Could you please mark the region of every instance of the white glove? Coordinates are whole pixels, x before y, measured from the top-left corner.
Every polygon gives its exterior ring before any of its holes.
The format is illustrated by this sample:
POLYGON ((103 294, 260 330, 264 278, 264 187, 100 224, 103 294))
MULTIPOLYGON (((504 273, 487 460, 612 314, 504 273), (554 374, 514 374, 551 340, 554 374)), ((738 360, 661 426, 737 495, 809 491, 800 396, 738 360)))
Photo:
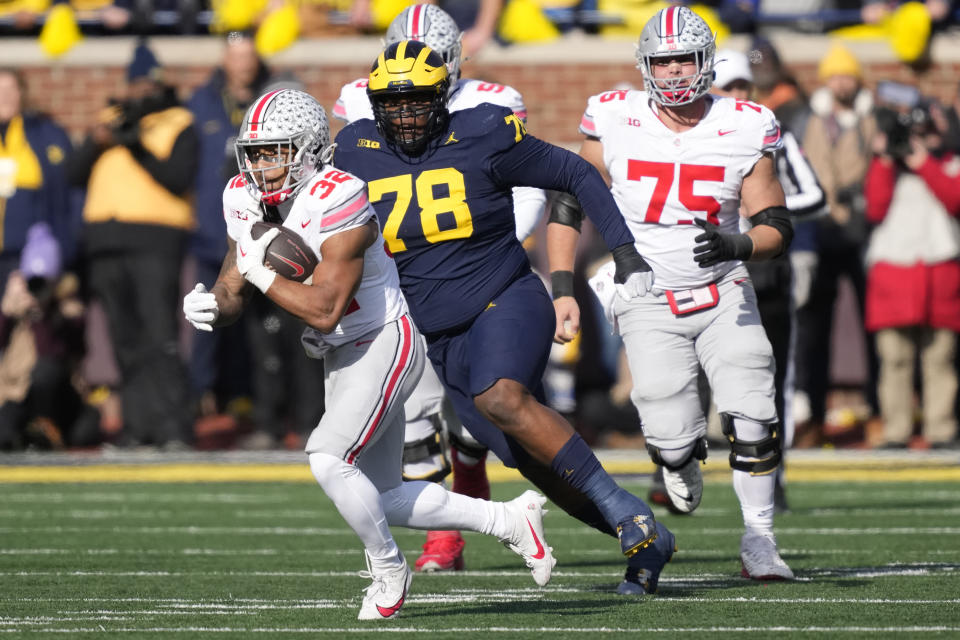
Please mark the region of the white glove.
POLYGON ((198 283, 183 299, 183 310, 185 317, 196 329, 209 332, 213 330, 212 323, 216 321, 219 315, 218 305, 214 294, 208 292, 202 283, 198 283))
POLYGON ((644 296, 653 289, 654 275, 652 271, 645 271, 643 272, 635 272, 629 275, 626 281, 622 284, 618 283, 615 285, 617 293, 625 300, 628 301, 634 298, 644 296))
POLYGON ((236 265, 241 275, 262 292, 266 293, 276 277, 276 273, 264 265, 264 259, 268 245, 280 232, 277 228, 270 229, 254 241, 249 226, 237 243, 236 265))

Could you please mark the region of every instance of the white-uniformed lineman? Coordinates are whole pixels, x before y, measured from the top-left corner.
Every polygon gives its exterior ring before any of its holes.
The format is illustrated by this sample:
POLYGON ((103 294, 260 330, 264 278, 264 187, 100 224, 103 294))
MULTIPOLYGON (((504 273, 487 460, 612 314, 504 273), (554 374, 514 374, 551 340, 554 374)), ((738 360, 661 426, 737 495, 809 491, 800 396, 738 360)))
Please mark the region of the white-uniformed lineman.
POLYGON ((496 503, 455 494, 432 482, 401 481, 404 404, 424 367, 424 350, 400 291, 396 267, 388 254, 363 181, 328 164, 333 152, 326 115, 315 99, 300 90, 278 90, 255 99, 245 116, 236 143, 240 174, 228 182, 222 202, 230 245, 217 281, 209 293, 200 284, 184 298, 184 314, 196 328, 208 331, 237 319, 254 287, 308 325, 301 340, 309 356, 324 359, 326 411, 307 441, 306 450, 314 477, 363 543, 372 584, 366 588, 359 619, 391 618, 400 612, 413 574, 391 535, 389 524, 424 529, 465 529, 494 535, 523 557, 539 585, 547 584, 554 561, 542 535, 542 496, 531 491, 508 503, 496 503), (250 228, 258 221, 277 222, 301 235, 320 261, 307 285, 281 277, 264 265, 265 249, 279 230, 271 229, 254 241, 250 228))
MULTIPOLYGON (((580 154, 606 174, 617 203, 635 237, 637 248, 654 270, 654 291, 631 302, 608 296, 617 328, 624 341, 633 382, 631 397, 638 409, 651 458, 664 466, 664 479, 672 504, 680 511, 691 512, 700 502, 702 491, 701 461, 706 457, 705 422, 697 389, 698 370, 704 368, 731 448, 730 465, 746 528, 739 548, 745 576, 760 579, 788 579, 794 576, 777 551, 773 530, 775 473, 781 458, 781 436, 774 398, 774 358, 758 313, 756 296, 743 261, 773 258, 786 250, 794 234, 772 155, 782 146, 779 126, 771 111, 755 103, 709 95, 713 77, 714 37, 706 23, 687 7, 674 6, 659 11, 643 28, 636 52, 643 78, 646 91, 611 91, 590 98, 579 128, 586 135, 580 154), (739 227, 741 204, 751 229, 741 235, 739 227)), ((576 232, 569 226, 550 224, 547 244, 554 249, 551 271, 571 271, 576 232)), ((564 317, 578 323, 579 313, 571 296, 558 299, 558 339, 570 339, 562 330, 564 317)))

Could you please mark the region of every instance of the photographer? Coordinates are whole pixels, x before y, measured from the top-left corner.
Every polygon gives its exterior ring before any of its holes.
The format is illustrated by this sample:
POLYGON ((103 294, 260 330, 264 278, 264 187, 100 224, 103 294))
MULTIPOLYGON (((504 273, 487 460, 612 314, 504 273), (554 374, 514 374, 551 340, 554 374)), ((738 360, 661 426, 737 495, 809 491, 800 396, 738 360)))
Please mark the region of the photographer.
POLYGON ((179 279, 188 233, 195 223, 191 197, 197 166, 198 146, 191 113, 177 102, 173 89, 162 82, 162 70, 150 49, 140 43, 127 70, 126 95, 114 101, 68 163, 72 183, 86 186, 83 242, 89 288, 104 306, 119 367, 124 428, 120 444, 183 448, 192 434, 192 421, 189 416, 185 369, 178 354, 180 284, 179 279))
POLYGON ((99 440, 99 417, 96 410, 82 402, 81 393, 85 391, 79 378, 80 363, 84 355, 84 307, 78 296, 77 276, 62 271, 61 249, 48 224, 41 222, 29 227, 18 270, 9 273, 0 303, 0 450, 15 450, 27 446, 49 449, 96 444, 99 440))
POLYGON ((866 211, 868 221, 876 225, 867 252, 868 277, 866 305, 866 329, 876 331, 880 365, 878 393, 884 424, 884 448, 906 448, 913 433, 914 377, 915 359, 919 353, 922 376, 923 435, 933 448, 956 447, 957 419, 953 412, 958 382, 954 360, 960 326, 960 202, 960 159, 945 149, 944 133, 930 116, 930 104, 919 99, 891 101, 877 109, 878 130, 873 139, 873 156, 865 181, 866 211))

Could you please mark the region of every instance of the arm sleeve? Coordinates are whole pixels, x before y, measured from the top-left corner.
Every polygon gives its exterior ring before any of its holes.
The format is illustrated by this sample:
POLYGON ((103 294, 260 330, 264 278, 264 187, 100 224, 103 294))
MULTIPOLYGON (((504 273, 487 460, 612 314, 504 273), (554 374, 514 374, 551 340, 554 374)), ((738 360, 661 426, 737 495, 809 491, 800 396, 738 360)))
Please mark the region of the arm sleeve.
POLYGON ((783 148, 780 153, 783 169, 780 174, 780 179, 784 186, 786 194, 786 205, 791 215, 795 220, 818 215, 825 212, 826 200, 824 192, 810 164, 804 156, 794 136, 788 132, 783 132, 783 148))
POLYGON ((546 199, 546 194, 543 190, 530 187, 515 187, 513 191, 514 213, 516 224, 516 237, 522 242, 533 233, 539 222, 545 209, 546 199))
POLYGON ((585 212, 602 236, 609 249, 628 243, 633 243, 634 239, 601 175, 594 167, 574 153, 527 135, 519 142, 493 158, 491 169, 494 175, 501 183, 512 186, 530 186, 567 192, 576 196, 585 212))
POLYGON ((146 149, 139 141, 129 148, 137 162, 147 170, 156 181, 173 194, 181 196, 192 189, 197 171, 199 145, 195 129, 191 126, 184 129, 177 138, 174 144, 169 157, 165 160, 160 160, 146 149))
POLYGON ((917 174, 921 176, 932 191, 945 207, 951 216, 956 217, 960 214, 960 192, 957 188, 957 178, 949 176, 943 171, 942 165, 929 156, 925 163, 917 170, 917 174))
POLYGON ((871 160, 864 182, 864 193, 866 204, 866 217, 869 222, 876 224, 881 223, 887 213, 892 201, 897 169, 895 165, 883 163, 877 156, 871 160))

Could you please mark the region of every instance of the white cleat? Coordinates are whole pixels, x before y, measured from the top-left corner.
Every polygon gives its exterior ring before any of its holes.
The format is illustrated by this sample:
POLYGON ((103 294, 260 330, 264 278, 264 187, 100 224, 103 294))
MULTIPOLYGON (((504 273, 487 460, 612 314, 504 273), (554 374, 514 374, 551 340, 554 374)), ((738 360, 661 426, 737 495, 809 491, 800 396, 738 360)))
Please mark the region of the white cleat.
POLYGON ((666 491, 674 508, 678 513, 687 514, 692 512, 700 504, 703 490, 703 480, 700 466, 701 461, 692 456, 685 465, 675 471, 663 466, 663 478, 666 491))
POLYGON ((401 554, 402 563, 400 567, 385 571, 374 571, 367 555, 367 563, 368 571, 361 571, 359 576, 372 579, 372 583, 364 589, 365 593, 358 617, 359 620, 379 620, 390 619, 398 616, 403 605, 412 581, 413 574, 406 561, 401 554))
POLYGON ((543 508, 547 498, 530 489, 505 505, 507 512, 515 518, 512 538, 501 539, 505 546, 523 558, 535 581, 540 586, 544 586, 550 581, 552 570, 556 563, 552 555, 552 548, 547 545, 544 535, 542 519, 545 512, 543 508))
POLYGON ((742 576, 756 580, 794 580, 794 574, 778 553, 776 542, 772 534, 753 533, 748 531, 741 539, 740 554, 742 565, 742 576))

